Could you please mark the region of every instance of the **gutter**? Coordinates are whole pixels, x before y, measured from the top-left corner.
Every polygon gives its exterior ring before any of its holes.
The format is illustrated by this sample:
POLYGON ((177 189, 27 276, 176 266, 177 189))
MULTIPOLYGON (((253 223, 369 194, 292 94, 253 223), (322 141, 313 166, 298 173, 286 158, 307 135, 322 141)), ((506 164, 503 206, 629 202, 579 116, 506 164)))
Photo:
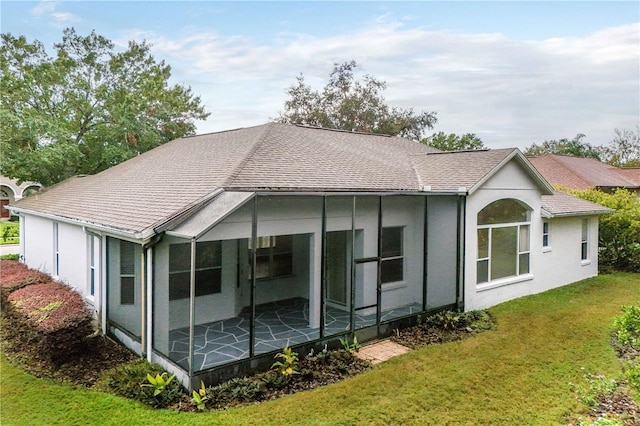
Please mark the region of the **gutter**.
POLYGON ((22 208, 14 206, 9 206, 8 209, 19 214, 26 214, 41 217, 63 223, 80 226, 84 229, 90 229, 107 234, 129 241, 138 243, 141 240, 146 240, 153 236, 153 232, 149 233, 144 231, 139 232, 129 231, 97 224, 85 220, 73 219, 69 218, 22 208))

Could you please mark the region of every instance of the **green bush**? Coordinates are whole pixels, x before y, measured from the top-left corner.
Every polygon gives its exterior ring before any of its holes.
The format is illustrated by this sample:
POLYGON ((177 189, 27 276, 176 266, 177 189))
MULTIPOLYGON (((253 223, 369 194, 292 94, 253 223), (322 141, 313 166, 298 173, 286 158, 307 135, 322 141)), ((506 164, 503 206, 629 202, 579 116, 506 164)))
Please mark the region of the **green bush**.
POLYGON ((636 393, 640 395, 640 359, 634 364, 629 363, 628 367, 625 370, 625 376, 630 386, 634 389, 636 393))
POLYGON ((612 195, 598 190, 592 189, 583 191, 568 191, 573 195, 615 210, 612 214, 601 215, 599 221, 599 260, 602 271, 615 270, 633 272, 640 271, 640 198, 630 191, 618 188, 612 195))
POLYGON ((0 255, 0 260, 18 261, 20 259, 20 255, 18 254, 7 254, 5 255, 0 255))
POLYGON ((148 375, 156 377, 158 375, 162 376, 165 371, 160 365, 150 363, 143 359, 139 359, 132 363, 121 366, 105 372, 94 386, 95 389, 136 400, 156 408, 164 408, 179 400, 183 394, 182 386, 175 380, 170 381, 162 391, 155 395, 156 387, 149 386, 148 375))
POLYGON ((424 325, 442 330, 453 330, 469 328, 475 330, 491 329, 493 321, 490 315, 487 311, 482 310, 478 311, 459 312, 451 311, 443 311, 425 318, 424 325))
POLYGON ((623 315, 614 318, 613 324, 615 337, 621 345, 640 349, 640 303, 635 305, 625 306, 622 307, 623 315))
POLYGON ((265 391, 265 385, 259 380, 246 377, 230 379, 229 380, 216 386, 210 387, 206 389, 206 396, 211 405, 216 408, 223 407, 237 403, 247 402, 260 400, 265 391))

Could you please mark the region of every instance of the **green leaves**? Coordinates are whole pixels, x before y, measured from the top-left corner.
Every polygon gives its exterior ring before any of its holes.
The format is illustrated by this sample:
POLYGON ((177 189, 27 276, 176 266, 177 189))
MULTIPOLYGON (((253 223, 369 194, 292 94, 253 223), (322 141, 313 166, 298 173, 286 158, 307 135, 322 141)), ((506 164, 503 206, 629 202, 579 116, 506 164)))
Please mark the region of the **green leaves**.
POLYGON ((175 375, 168 376, 168 375, 165 371, 161 374, 156 374, 155 377, 148 373, 147 374, 147 379, 150 384, 142 384, 141 387, 153 387, 154 391, 153 395, 154 397, 162 394, 169 385, 175 378, 175 375))
POLYGON ((386 83, 368 75, 363 76, 363 81, 356 80, 353 72, 357 65, 353 59, 352 61, 334 65, 334 71, 330 74, 329 81, 322 91, 315 91, 305 83, 304 78, 301 74, 288 90, 289 97, 284 104, 285 111, 280 113, 279 122, 353 131, 401 136, 419 140, 426 129, 431 129, 437 121, 435 112, 424 112, 416 115, 411 108, 406 109, 388 106, 381 92, 386 89, 386 83))
POLYGON ((62 42, 54 45, 55 55, 49 56, 40 42, 29 43, 24 36, 15 37, 10 34, 2 34, 2 45, 0 49, 0 117, 3 123, 0 133, 0 150, 8 154, 0 165, 0 173, 21 180, 38 181, 47 186, 76 174, 93 174, 178 137, 194 133, 196 120, 202 120, 208 117, 198 96, 194 95, 189 87, 168 84, 172 69, 163 62, 154 59, 146 42, 130 41, 127 50, 118 52, 111 41, 93 32, 83 38, 71 28, 64 30, 62 42))
POLYGON ((444 151, 473 150, 486 149, 481 139, 472 133, 468 133, 461 136, 456 135, 452 133, 448 135, 443 132, 438 132, 429 137, 422 139, 421 143, 425 144, 444 151))

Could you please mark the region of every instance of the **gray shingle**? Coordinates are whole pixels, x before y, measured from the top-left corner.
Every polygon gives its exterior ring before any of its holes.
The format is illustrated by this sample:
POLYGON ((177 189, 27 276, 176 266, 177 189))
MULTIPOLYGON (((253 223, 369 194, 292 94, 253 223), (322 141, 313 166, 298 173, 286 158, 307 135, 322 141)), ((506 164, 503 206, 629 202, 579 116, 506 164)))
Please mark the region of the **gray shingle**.
POLYGON ((553 195, 542 195, 542 209, 546 212, 548 217, 567 216, 585 215, 604 214, 613 212, 613 210, 580 198, 555 190, 553 195))

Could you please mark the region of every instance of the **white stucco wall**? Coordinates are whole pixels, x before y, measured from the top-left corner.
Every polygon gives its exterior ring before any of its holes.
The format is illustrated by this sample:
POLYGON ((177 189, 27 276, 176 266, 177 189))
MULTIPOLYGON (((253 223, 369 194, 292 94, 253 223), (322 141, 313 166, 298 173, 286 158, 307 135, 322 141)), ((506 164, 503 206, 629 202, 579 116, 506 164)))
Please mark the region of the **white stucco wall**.
POLYGON ((467 203, 466 234, 465 250, 466 254, 465 267, 465 309, 469 310, 486 308, 518 297, 537 293, 597 275, 597 218, 590 219, 590 248, 591 262, 581 262, 580 257, 581 217, 550 220, 552 238, 551 251, 542 248, 542 238, 541 195, 533 182, 514 160, 499 171, 477 191, 468 197, 467 203), (530 237, 530 273, 515 277, 510 277, 477 285, 477 213, 492 202, 508 198, 519 200, 531 208, 530 237))
POLYGON ((43 218, 31 215, 21 214, 20 219, 24 231, 21 235, 22 254, 24 263, 31 268, 40 270, 46 273, 53 274, 54 257, 53 226, 53 221, 43 218))

